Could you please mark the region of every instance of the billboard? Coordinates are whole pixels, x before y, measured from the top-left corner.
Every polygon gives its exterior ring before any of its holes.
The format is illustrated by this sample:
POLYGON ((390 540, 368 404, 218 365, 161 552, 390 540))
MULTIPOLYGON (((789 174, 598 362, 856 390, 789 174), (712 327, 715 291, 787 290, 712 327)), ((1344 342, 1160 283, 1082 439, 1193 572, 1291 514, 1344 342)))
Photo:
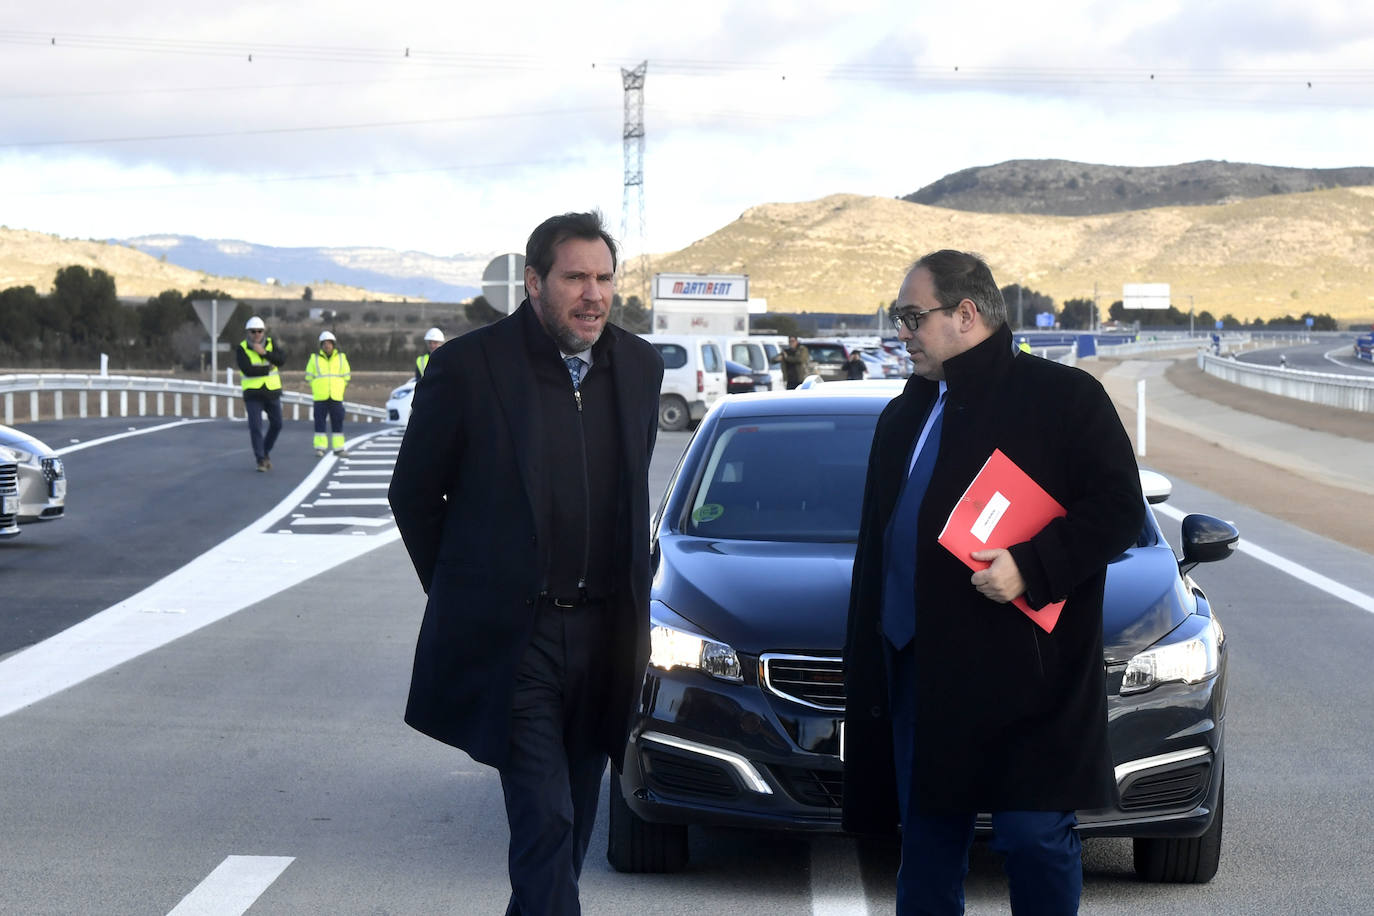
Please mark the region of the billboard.
POLYGON ((658 300, 695 300, 748 302, 748 275, 663 274, 655 274, 653 299, 658 300))
POLYGON ((1166 283, 1137 283, 1123 285, 1122 305, 1124 309, 1167 309, 1171 306, 1170 293, 1170 285, 1166 283))

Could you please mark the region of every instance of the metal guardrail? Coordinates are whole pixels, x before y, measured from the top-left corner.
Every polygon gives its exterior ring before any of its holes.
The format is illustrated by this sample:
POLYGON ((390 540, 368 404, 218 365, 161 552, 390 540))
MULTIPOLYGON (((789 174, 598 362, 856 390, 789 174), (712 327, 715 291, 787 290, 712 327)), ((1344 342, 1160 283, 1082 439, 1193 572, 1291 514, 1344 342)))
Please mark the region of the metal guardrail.
POLYGON ((1313 403, 1365 412, 1374 413, 1374 377, 1342 375, 1244 363, 1202 351, 1198 356, 1198 366, 1206 373, 1226 381, 1269 393, 1313 403))
MULTIPOLYGON (((234 419, 236 405, 242 404, 242 389, 238 385, 186 379, 117 375, 44 373, 0 374, 0 398, 3 402, 3 421, 5 425, 14 425, 16 404, 28 400, 27 422, 37 422, 42 419, 63 419, 69 395, 74 393, 76 400, 75 416, 152 416, 201 417, 204 403, 206 417, 215 418, 220 414, 219 404, 223 400, 223 417, 234 419), (117 413, 111 414, 111 394, 117 398, 117 413), (92 394, 97 396, 98 408, 90 404, 92 394), (50 408, 46 417, 41 410, 45 401, 50 408)), ((387 411, 382 408, 345 401, 345 413, 356 422, 370 422, 387 419, 387 411)), ((291 420, 301 420, 301 408, 313 409, 312 396, 298 392, 282 391, 282 403, 291 407, 291 420)))

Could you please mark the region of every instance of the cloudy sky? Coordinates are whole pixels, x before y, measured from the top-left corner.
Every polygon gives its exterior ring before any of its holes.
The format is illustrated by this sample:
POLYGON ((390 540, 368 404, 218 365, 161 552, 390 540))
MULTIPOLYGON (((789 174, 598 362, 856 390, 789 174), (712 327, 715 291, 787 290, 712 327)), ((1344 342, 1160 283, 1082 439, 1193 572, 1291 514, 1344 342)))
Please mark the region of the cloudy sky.
MULTIPOLYGON (((756 203, 809 200, 838 192, 898 197, 959 169, 1017 158, 1056 158, 1121 165, 1160 165, 1207 159, 1307 167, 1374 166, 1374 5, 1364 0, 1164 0, 1036 4, 999 0, 930 5, 902 0, 701 0, 689 6, 652 0, 524 3, 317 0, 164 1, 5 3, 0 33, 0 224, 81 239, 173 233, 291 246, 376 246, 447 254, 520 251, 532 226, 552 212, 599 207, 622 235, 625 99, 621 70, 648 61, 643 96, 644 250, 672 251, 725 225, 756 203)), ((638 205, 629 211, 628 254, 640 249, 638 205)))

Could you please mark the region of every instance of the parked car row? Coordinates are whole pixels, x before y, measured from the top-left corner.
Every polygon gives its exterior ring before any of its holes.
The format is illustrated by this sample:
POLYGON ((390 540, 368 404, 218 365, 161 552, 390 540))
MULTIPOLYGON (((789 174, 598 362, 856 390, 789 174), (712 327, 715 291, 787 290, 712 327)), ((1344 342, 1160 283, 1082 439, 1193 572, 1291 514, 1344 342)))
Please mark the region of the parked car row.
POLYGON ((67 481, 63 460, 42 441, 9 426, 0 425, 0 538, 19 535, 19 524, 60 518, 64 515, 67 481))
MULTIPOLYGON (((727 394, 784 389, 783 373, 777 358, 788 338, 770 336, 722 337, 694 334, 651 334, 642 336, 655 347, 663 359, 665 371, 660 393, 659 416, 660 429, 679 432, 699 422, 715 402, 727 394)), ((908 378, 913 368, 901 345, 892 341, 857 339, 802 339, 810 352, 813 372, 828 382, 847 379, 850 353, 858 353, 866 367, 867 379, 908 378)), ((387 402, 388 422, 404 425, 408 420, 416 382, 412 379, 395 388, 387 402)))
MULTIPOLYGON (((727 394, 784 389, 783 373, 777 357, 787 343, 787 337, 753 336, 732 338, 690 334, 650 334, 643 337, 657 349, 664 361, 665 371, 660 397, 660 429, 679 432, 700 421, 717 400, 727 394)), ((801 339, 811 354, 812 372, 828 382, 847 379, 850 355, 856 352, 865 363, 867 379, 908 378, 913 368, 902 347, 879 339, 801 339)))

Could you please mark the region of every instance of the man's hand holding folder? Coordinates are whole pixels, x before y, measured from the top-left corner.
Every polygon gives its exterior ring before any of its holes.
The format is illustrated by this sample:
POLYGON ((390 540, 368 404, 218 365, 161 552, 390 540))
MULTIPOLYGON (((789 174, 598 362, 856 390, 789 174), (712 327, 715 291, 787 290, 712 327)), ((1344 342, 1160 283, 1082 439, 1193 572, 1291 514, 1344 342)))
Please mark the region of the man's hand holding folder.
POLYGON ((952 511, 938 539, 955 556, 976 572, 971 583, 982 593, 994 600, 1012 603, 1046 632, 1053 631, 1065 602, 1053 602, 1037 610, 1031 608, 1024 597, 1025 583, 1006 547, 1031 539, 1054 518, 1066 515, 1066 510, 1000 450, 994 450, 952 511))

